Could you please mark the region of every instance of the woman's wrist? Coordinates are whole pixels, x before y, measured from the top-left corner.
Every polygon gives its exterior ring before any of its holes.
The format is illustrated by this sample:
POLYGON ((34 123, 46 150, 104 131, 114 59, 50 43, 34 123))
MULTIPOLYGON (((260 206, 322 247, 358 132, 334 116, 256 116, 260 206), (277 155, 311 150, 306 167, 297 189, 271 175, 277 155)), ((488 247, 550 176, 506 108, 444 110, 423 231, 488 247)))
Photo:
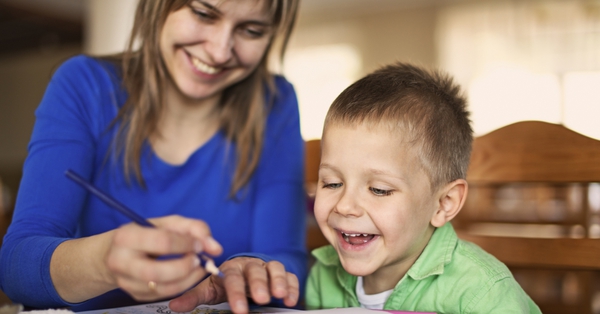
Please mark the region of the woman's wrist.
POLYGON ((68 240, 62 243, 54 251, 50 265, 50 274, 55 288, 58 295, 65 301, 73 304, 85 301, 116 288, 116 283, 105 262, 113 231, 111 231, 90 237, 68 240))

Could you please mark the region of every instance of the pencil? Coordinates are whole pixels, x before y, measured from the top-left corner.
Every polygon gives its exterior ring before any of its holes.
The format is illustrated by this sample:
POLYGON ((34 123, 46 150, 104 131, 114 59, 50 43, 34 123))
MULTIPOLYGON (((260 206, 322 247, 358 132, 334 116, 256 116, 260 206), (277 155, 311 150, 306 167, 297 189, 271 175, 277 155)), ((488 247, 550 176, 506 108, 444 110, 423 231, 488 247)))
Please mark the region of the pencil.
MULTIPOLYGON (((73 171, 69 169, 65 173, 66 176, 77 183, 111 207, 115 209, 136 223, 142 226, 151 228, 155 228, 157 227, 138 214, 115 199, 106 193, 100 190, 73 171)), ((202 267, 211 274, 217 275, 224 278, 224 274, 216 266, 213 260, 205 254, 199 253, 198 256, 202 267)))

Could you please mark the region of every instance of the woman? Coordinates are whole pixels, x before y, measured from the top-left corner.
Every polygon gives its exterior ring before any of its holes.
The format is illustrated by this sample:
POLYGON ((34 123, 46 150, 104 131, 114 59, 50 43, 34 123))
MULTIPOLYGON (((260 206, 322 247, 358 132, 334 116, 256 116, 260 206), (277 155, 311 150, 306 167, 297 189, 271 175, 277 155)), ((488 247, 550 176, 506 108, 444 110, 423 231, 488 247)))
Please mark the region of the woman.
POLYGON ((198 304, 229 301, 234 312, 247 312, 247 295, 256 303, 267 304, 273 296, 288 306, 296 305, 306 273, 306 254, 304 246, 303 142, 299 132, 298 108, 293 87, 282 78, 272 76, 267 70, 267 61, 273 46, 284 48, 294 23, 297 7, 296 0, 141 0, 138 5, 129 50, 115 58, 76 57, 64 63, 55 74, 38 109, 14 216, 0 253, 0 287, 12 300, 33 307, 73 306, 77 310, 129 304, 130 300, 116 301, 127 294, 139 302, 171 298, 193 288, 169 303, 174 311, 189 311, 198 304), (66 169, 73 169, 97 186, 153 222, 159 228, 151 229, 136 225, 63 176, 66 169), (208 274, 199 265, 195 252, 212 254, 226 278, 210 277, 193 287, 208 274), (181 255, 176 259, 155 259, 156 255, 181 255))

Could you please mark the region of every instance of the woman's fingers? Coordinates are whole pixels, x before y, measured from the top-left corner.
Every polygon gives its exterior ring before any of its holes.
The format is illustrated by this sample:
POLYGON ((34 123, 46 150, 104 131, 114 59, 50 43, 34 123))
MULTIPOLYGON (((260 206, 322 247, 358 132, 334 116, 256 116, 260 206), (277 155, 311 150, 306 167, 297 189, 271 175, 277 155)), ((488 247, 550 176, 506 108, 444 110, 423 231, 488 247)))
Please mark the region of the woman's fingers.
POLYGON ((299 281, 296 275, 288 272, 287 274, 286 272, 286 276, 288 287, 288 294, 283 299, 285 305, 289 307, 291 307, 295 306, 298 302, 300 291, 299 285, 299 281))
POLYGON ((188 254, 182 255, 176 258, 166 259, 157 259, 124 251, 121 253, 116 252, 110 255, 107 260, 107 265, 113 272, 137 279, 143 281, 152 281, 159 282, 183 280, 190 276, 194 272, 198 272, 199 277, 206 275, 206 271, 200 267, 199 257, 194 254, 188 254))
POLYGON ((287 275, 284 265, 276 261, 272 261, 267 264, 267 268, 270 281, 270 286, 271 294, 275 297, 281 299, 287 296, 288 292, 288 286, 287 275))
POLYGON ((169 307, 176 312, 188 312, 201 304, 215 304, 227 301, 233 313, 248 313, 248 297, 258 304, 266 304, 270 302, 272 297, 283 299, 284 304, 290 307, 297 304, 299 295, 299 283, 297 277, 293 274, 285 271, 285 267, 280 262, 272 261, 267 263, 257 258, 239 257, 227 261, 221 265, 220 269, 225 275, 225 279, 213 275, 193 289, 169 302, 169 307))
POLYGON ((182 280, 169 281, 149 280, 147 281, 136 278, 125 276, 119 276, 117 281, 119 286, 126 291, 135 299, 139 301, 147 301, 174 296, 188 289, 198 282, 203 276, 201 272, 192 272, 190 276, 182 280))
POLYGON ((174 233, 185 235, 200 242, 195 243, 197 252, 203 251, 211 255, 216 256, 222 254, 222 246, 212 237, 209 226, 203 221, 194 219, 190 219, 177 215, 173 215, 157 219, 151 219, 151 222, 162 229, 168 230, 174 233))
POLYGON ((189 290, 182 295, 170 301, 169 306, 172 311, 181 313, 184 312, 190 312, 197 306, 201 304, 218 304, 227 301, 227 297, 223 285, 221 278, 217 276, 211 276, 193 288, 189 290))
POLYGON ((117 285, 130 294, 137 300, 153 300, 173 296, 187 290, 208 274, 200 265, 200 260, 196 253, 209 250, 211 254, 221 253, 222 248, 211 236, 207 225, 202 221, 190 219, 179 216, 169 216, 151 220, 158 228, 147 228, 132 223, 115 230, 110 247, 105 259, 107 267, 117 285))
POLYGON ((202 250, 202 246, 199 239, 195 239, 188 235, 174 232, 166 229, 143 227, 133 223, 124 226, 116 230, 114 235, 113 242, 114 246, 126 249, 134 250, 146 253, 149 255, 157 256, 173 254, 181 254, 191 252, 198 252, 202 250))

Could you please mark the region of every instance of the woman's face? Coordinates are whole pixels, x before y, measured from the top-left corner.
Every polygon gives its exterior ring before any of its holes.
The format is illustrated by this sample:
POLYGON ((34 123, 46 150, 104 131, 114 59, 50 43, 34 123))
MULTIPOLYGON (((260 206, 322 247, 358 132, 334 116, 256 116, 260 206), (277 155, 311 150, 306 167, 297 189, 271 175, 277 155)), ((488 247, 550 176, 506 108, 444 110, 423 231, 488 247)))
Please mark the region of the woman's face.
POLYGON ((200 100, 219 95, 224 89, 245 78, 258 66, 270 42, 273 30, 272 23, 265 0, 194 0, 189 4, 169 14, 160 35, 160 49, 163 60, 174 84, 182 94, 190 98, 200 100))

